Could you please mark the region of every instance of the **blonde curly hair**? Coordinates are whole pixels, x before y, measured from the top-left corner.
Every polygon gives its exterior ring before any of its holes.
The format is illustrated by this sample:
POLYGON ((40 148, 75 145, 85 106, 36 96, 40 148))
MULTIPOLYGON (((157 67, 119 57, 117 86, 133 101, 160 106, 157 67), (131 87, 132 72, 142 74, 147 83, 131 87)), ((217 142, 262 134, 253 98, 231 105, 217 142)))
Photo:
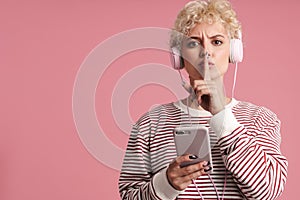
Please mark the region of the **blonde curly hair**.
POLYGON ((187 3, 184 7, 179 13, 175 22, 173 30, 171 34, 170 43, 170 47, 176 47, 180 49, 182 39, 184 35, 188 35, 191 30, 198 23, 204 22, 211 24, 215 22, 221 22, 228 31, 230 38, 240 38, 239 34, 241 30, 241 25, 237 18, 236 14, 231 5, 229 1, 225 0, 195 0, 187 3))

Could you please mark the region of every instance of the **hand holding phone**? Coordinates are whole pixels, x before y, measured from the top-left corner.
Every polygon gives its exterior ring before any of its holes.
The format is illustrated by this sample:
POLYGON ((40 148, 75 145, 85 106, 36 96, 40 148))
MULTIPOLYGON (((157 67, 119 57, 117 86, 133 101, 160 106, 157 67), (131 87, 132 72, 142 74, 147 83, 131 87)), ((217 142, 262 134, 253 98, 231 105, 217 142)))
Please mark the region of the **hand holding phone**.
POLYGON ((187 154, 189 155, 185 155, 179 156, 171 162, 167 169, 166 174, 167 174, 167 178, 171 186, 177 190, 183 190, 187 188, 193 181, 194 180, 201 176, 208 173, 206 172, 209 171, 210 167, 207 161, 203 161, 195 164, 184 167, 180 167, 180 165, 184 162, 185 162, 193 160, 189 157, 192 155, 187 154))

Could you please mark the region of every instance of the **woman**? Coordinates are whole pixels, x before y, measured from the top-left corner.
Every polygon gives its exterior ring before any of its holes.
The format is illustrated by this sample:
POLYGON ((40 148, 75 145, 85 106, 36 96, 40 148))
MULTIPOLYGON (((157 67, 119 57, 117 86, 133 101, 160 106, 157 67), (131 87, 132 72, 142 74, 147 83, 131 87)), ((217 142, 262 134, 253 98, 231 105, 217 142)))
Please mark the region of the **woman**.
POLYGON ((171 48, 179 51, 182 60, 179 68, 185 68, 190 78, 190 84, 195 94, 189 98, 173 103, 160 106, 145 114, 133 127, 123 164, 119 182, 120 195, 122 199, 257 199, 275 199, 282 193, 287 178, 287 161, 280 151, 280 122, 275 114, 266 108, 226 97, 223 88, 223 78, 228 69, 229 61, 234 62, 231 58, 230 40, 234 38, 238 39, 241 27, 229 2, 225 0, 212 0, 210 1, 192 1, 185 6, 178 15, 173 33, 171 37, 171 48), (209 128, 211 141, 216 143, 212 148, 212 160, 214 168, 210 176, 208 173, 211 169, 211 164, 205 161, 184 167, 179 166, 184 162, 194 160, 195 156, 190 154, 177 156, 174 141, 173 131, 178 125, 189 124, 201 124, 209 128))

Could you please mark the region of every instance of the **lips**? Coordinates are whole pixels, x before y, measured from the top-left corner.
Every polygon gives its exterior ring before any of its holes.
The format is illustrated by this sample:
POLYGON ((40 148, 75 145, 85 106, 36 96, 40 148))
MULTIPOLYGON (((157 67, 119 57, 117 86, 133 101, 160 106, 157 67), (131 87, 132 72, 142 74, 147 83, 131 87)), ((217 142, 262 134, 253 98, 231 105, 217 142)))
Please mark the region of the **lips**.
POLYGON ((208 64, 210 68, 215 66, 216 65, 212 62, 209 62, 208 64))
MULTIPOLYGON (((211 68, 215 66, 216 65, 212 62, 208 62, 209 69, 210 68, 211 68)), ((199 65, 197 65, 201 68, 204 67, 204 61, 202 61, 202 63, 201 61, 199 65)))

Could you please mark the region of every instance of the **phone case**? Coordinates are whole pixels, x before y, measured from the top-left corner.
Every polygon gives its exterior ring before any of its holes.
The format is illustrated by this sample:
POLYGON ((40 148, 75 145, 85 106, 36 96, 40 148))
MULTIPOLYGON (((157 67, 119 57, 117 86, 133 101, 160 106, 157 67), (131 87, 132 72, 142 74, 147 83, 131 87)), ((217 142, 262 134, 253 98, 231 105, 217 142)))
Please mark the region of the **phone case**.
MULTIPOLYGON (((203 126, 195 125, 193 126, 184 126, 176 127, 174 130, 175 146, 176 144, 177 155, 192 154, 197 156, 199 158, 192 160, 194 161, 185 162, 181 164, 181 167, 183 167, 200 162, 201 161, 208 161, 212 164, 209 165, 213 168, 212 163, 210 140, 208 128, 207 128, 203 126)), ((209 173, 211 173, 213 169, 208 172, 209 173)))

